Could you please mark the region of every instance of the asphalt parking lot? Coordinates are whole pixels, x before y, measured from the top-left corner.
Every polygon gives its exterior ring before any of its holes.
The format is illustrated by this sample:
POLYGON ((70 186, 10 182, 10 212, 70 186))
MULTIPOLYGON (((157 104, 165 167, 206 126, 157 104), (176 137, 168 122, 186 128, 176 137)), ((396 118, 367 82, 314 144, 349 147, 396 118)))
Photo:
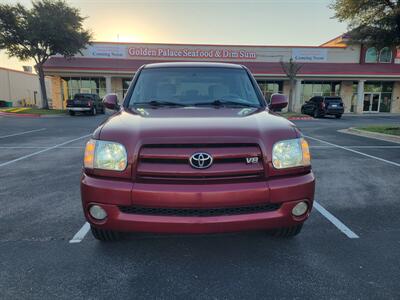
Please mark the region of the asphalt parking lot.
POLYGON ((296 122, 310 141, 313 167, 317 178, 316 199, 318 206, 314 209, 301 234, 293 239, 276 239, 261 232, 208 235, 171 235, 133 234, 116 243, 100 243, 90 235, 76 236, 85 224, 80 202, 79 180, 84 145, 90 134, 105 117, 101 116, 92 117, 22 118, 0 117, 0 299, 44 299, 151 298, 214 299, 241 298, 347 298, 400 299, 400 145, 336 132, 340 129, 362 124, 400 123, 400 116, 372 116, 345 116, 340 120, 328 118, 296 122), (77 242, 71 243, 75 236, 77 242))

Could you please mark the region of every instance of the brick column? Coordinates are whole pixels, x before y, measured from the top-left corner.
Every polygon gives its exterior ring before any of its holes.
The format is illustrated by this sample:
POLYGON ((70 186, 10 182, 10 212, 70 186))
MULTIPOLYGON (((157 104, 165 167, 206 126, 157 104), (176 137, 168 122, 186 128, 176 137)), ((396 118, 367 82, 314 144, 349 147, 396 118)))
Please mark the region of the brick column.
POLYGON ((361 114, 363 113, 364 97, 364 84, 365 80, 360 80, 358 81, 357 94, 357 103, 356 112, 357 114, 361 114))
POLYGON ((350 112, 351 107, 352 103, 351 104, 353 93, 353 81, 343 81, 341 82, 340 95, 343 101, 345 108, 345 112, 350 112))
POLYGON ((106 92, 107 94, 112 93, 112 83, 111 78, 113 77, 109 76, 105 76, 106 82, 106 92))
POLYGON ((400 81, 396 81, 395 83, 394 81, 393 91, 392 95, 391 108, 390 112, 395 113, 400 113, 400 81))
POLYGON ((297 79, 296 82, 294 92, 294 96, 293 111, 298 112, 300 112, 301 104, 301 94, 302 90, 301 79, 297 79))

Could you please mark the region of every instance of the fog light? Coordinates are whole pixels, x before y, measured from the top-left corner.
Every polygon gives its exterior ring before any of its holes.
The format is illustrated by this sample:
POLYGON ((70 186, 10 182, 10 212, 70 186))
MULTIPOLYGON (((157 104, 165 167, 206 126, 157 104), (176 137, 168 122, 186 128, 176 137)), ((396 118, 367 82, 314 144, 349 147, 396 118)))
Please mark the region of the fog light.
POLYGON ((107 214, 105 210, 99 206, 98 205, 94 205, 90 207, 89 212, 90 214, 94 219, 101 220, 105 219, 107 216, 107 214))
POLYGON ((308 208, 308 204, 305 202, 300 202, 294 206, 292 210, 292 214, 297 217, 304 215, 307 212, 308 208))

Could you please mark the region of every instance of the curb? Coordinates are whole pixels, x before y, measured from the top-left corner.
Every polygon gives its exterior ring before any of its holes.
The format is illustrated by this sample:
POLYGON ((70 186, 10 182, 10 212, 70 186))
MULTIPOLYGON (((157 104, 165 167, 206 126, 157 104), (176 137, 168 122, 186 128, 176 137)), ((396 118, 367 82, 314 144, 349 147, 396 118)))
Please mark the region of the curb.
POLYGON ((349 127, 351 128, 338 130, 338 132, 355 135, 384 141, 389 142, 396 143, 400 144, 400 136, 396 136, 380 133, 369 132, 362 130, 357 129, 353 127, 349 127))
POLYGON ((52 118, 68 116, 64 114, 30 114, 16 113, 0 112, 0 116, 15 117, 29 117, 40 118, 38 117, 45 118, 52 118))
POLYGON ((286 119, 290 120, 314 120, 314 118, 310 117, 290 117, 286 119))
POLYGON ((43 116, 39 114, 26 114, 20 113, 22 114, 12 113, 4 112, 0 112, 0 116, 5 116, 26 117, 39 117, 43 116))

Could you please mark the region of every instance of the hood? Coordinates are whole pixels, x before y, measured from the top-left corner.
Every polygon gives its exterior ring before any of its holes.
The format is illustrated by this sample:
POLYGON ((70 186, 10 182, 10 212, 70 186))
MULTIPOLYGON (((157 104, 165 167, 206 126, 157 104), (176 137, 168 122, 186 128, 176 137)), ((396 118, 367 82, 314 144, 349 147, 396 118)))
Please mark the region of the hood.
POLYGON ((264 145, 266 141, 270 143, 279 140, 299 137, 299 133, 294 124, 282 117, 272 114, 263 108, 231 108, 223 107, 219 108, 209 107, 188 107, 180 108, 162 107, 160 108, 141 108, 134 110, 123 109, 112 116, 99 127, 94 134, 94 138, 119 142, 130 148, 135 148, 141 144, 155 144, 192 143, 200 144, 209 143, 259 143, 264 145))

